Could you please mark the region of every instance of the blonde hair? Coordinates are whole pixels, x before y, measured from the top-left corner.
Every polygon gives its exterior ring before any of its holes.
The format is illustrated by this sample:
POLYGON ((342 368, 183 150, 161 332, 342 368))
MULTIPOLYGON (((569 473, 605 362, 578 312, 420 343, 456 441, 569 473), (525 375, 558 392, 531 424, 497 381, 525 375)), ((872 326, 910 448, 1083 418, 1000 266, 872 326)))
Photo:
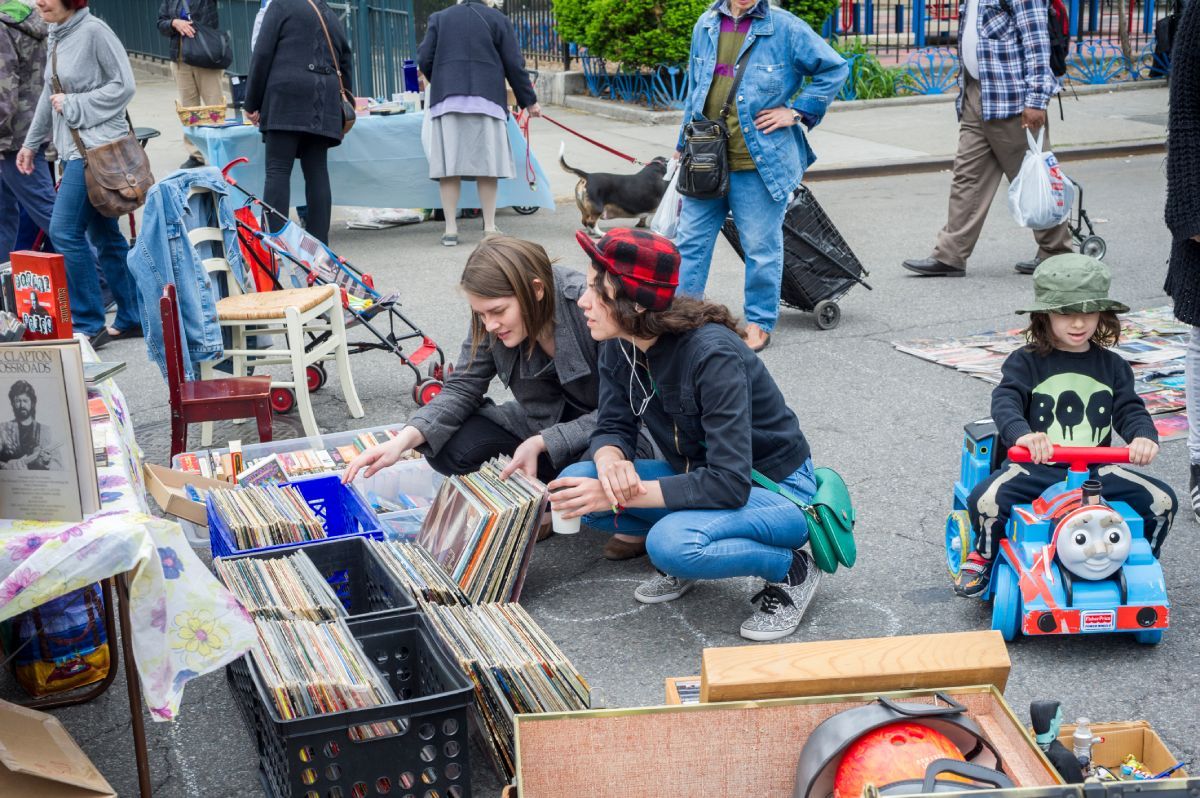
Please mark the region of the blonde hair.
MULTIPOLYGON (((482 241, 470 255, 460 279, 460 287, 467 293, 484 298, 516 298, 525 328, 528 351, 531 355, 538 338, 549 328, 553 329, 555 314, 556 294, 551 260, 542 245, 509 236, 493 236, 482 241), (541 299, 537 297, 535 281, 540 282, 543 292, 541 299)), ((473 313, 471 325, 472 361, 477 349, 489 336, 479 316, 473 313)))

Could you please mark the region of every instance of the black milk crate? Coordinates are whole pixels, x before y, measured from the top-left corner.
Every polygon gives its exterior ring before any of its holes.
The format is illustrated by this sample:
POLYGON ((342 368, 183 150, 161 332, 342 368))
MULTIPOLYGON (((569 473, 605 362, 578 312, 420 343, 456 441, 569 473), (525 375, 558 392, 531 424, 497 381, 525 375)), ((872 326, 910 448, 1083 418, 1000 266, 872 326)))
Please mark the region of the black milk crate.
POLYGON ((351 620, 347 623, 370 661, 376 664, 400 699, 394 704, 288 720, 282 720, 253 663, 236 676, 230 667, 230 678, 237 700, 250 703, 242 709, 258 752, 262 785, 268 798, 354 798, 378 795, 435 795, 441 798, 466 798, 471 795, 467 712, 473 701, 473 688, 447 648, 422 615, 410 614, 351 620), (376 739, 357 741, 350 732, 357 726, 390 721, 396 724, 400 733, 376 739), (247 695, 245 677, 254 691, 247 695))
MULTIPOLYGON (((836 301, 846 294, 854 284, 860 283, 870 291, 870 286, 863 279, 868 273, 807 187, 801 185, 787 210, 783 224, 783 269, 781 285, 781 303, 802 311, 816 314, 818 327, 829 330, 836 326, 841 316, 836 301)), ((746 260, 739 233, 730 216, 722 225, 722 232, 741 259, 746 260)))

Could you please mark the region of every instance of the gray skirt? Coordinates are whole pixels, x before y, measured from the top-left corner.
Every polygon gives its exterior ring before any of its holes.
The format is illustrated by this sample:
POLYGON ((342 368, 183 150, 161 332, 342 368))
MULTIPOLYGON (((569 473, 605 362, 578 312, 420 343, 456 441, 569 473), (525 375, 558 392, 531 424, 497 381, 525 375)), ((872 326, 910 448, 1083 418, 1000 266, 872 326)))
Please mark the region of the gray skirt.
POLYGON ((506 121, 482 114, 458 113, 450 112, 433 119, 429 158, 430 178, 457 177, 469 178, 484 177, 515 178, 515 165, 509 142, 506 121))

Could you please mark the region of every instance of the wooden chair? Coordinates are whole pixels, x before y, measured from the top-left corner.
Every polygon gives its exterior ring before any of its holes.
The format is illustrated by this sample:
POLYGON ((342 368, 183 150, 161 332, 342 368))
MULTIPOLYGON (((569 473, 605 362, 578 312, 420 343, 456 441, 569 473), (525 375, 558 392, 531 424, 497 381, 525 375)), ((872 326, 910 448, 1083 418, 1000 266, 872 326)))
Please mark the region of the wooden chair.
POLYGON ((270 402, 271 377, 265 376, 240 377, 194 381, 188 381, 184 370, 180 324, 175 286, 168 283, 160 300, 160 312, 162 323, 171 413, 171 458, 186 450, 188 424, 254 417, 257 421, 260 442, 272 441, 272 420, 270 402))

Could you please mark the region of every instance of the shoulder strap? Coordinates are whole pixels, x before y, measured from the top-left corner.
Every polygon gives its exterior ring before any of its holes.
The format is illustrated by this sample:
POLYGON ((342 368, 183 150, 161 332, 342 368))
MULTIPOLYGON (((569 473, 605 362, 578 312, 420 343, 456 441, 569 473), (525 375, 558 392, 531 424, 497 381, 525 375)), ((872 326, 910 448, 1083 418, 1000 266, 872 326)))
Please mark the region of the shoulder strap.
POLYGON ((348 96, 342 77, 342 73, 340 69, 340 63, 336 51, 333 46, 327 26, 322 13, 312 0, 308 0, 308 3, 318 18, 325 36, 330 53, 334 70, 338 78, 340 89, 343 96, 348 96))
POLYGON ((746 49, 738 61, 734 79, 731 85, 726 99, 721 111, 720 120, 724 121, 728 115, 736 94, 736 92, 744 74, 748 61, 748 57, 750 52, 758 40, 756 38, 746 49))
MULTIPOLYGON (((58 76, 57 69, 57 55, 58 43, 56 42, 51 56, 52 78, 52 87, 57 94, 65 94, 58 76)), ((87 151, 78 132, 75 128, 68 126, 81 157, 85 162, 86 167, 87 151)))

